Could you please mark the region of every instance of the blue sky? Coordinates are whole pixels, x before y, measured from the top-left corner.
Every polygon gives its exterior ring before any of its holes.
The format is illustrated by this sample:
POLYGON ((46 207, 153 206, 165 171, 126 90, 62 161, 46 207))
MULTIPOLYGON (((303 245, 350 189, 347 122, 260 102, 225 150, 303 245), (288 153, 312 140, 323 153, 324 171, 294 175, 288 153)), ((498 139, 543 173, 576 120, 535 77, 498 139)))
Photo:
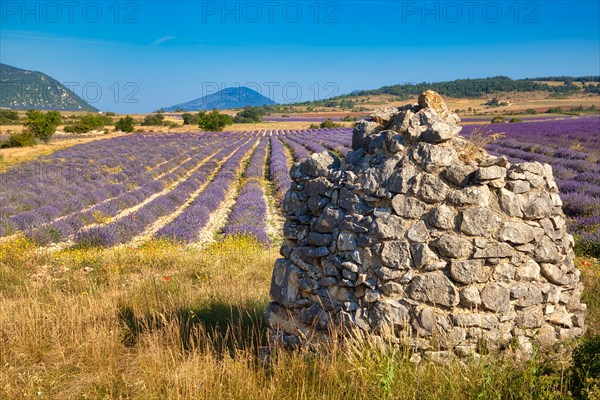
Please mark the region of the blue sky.
POLYGON ((28 2, 2 0, 0 4, 0 61, 17 67, 45 72, 64 83, 99 109, 121 112, 144 112, 197 98, 222 86, 248 85, 279 102, 307 100, 395 83, 433 81, 505 75, 515 78, 555 75, 600 75, 600 1, 318 1, 118 1, 50 1, 28 2))

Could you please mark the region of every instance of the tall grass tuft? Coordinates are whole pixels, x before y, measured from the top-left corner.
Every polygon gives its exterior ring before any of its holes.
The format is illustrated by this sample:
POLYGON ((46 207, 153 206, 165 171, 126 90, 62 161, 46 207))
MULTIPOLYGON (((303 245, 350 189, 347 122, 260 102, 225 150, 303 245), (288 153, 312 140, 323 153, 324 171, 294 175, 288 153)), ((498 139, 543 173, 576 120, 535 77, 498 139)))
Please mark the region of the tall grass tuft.
POLYGON ((481 127, 475 127, 465 142, 461 152, 459 156, 462 161, 467 162, 480 159, 486 154, 485 147, 491 143, 501 138, 505 135, 503 132, 498 133, 494 133, 491 130, 484 132, 481 127))

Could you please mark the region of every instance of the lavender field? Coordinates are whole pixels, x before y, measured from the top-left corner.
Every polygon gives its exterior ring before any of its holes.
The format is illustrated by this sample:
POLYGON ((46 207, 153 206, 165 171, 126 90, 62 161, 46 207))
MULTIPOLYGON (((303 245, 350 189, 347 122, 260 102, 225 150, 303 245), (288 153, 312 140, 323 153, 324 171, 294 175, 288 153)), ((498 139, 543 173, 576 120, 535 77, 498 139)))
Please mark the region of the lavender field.
MULTIPOLYGON (((267 245, 277 238, 268 232, 270 221, 280 210, 281 201, 291 183, 288 172, 291 164, 305 159, 313 152, 332 151, 344 157, 351 147, 351 128, 296 131, 261 131, 237 133, 173 134, 139 134, 86 144, 59 151, 1 174, 0 237, 8 237, 21 232, 41 245, 54 243, 111 246, 129 243, 138 243, 158 238, 187 243, 199 243, 222 236, 249 235, 267 245)), ((600 239, 600 116, 536 122, 464 126, 463 135, 468 137, 475 129, 488 133, 505 133, 501 139, 488 145, 490 153, 507 155, 511 162, 537 161, 551 164, 562 195, 564 209, 580 250, 589 254, 599 254, 600 239)))
POLYGON ((350 144, 348 130, 317 130, 313 131, 262 131, 236 133, 174 134, 139 134, 76 146, 19 166, 0 175, 0 217, 0 237, 10 237, 20 232, 40 245, 59 244, 109 247, 129 243, 138 243, 153 239, 164 239, 188 243, 200 243, 219 236, 249 235, 266 244, 272 242, 267 230, 269 213, 279 213, 279 208, 268 211, 266 189, 273 181, 275 203, 279 205, 290 184, 288 173, 291 163, 305 159, 313 152, 330 149, 345 154, 350 144))

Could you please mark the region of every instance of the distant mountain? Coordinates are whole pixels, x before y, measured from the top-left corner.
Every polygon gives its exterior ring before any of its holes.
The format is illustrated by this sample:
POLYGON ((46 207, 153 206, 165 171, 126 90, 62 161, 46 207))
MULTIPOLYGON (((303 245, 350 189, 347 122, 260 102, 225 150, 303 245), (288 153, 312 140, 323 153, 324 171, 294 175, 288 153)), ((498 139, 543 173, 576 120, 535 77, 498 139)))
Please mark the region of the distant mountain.
POLYGON ((217 109, 221 110, 226 109, 243 108, 249 106, 255 106, 272 105, 276 104, 273 100, 247 87, 229 87, 212 94, 208 95, 183 103, 164 108, 165 111, 170 112, 180 109, 187 111, 197 111, 217 109))
POLYGON ((21 109, 37 109, 67 111, 98 111, 58 81, 47 75, 40 72, 21 69, 0 63, 0 107, 4 108, 21 109))

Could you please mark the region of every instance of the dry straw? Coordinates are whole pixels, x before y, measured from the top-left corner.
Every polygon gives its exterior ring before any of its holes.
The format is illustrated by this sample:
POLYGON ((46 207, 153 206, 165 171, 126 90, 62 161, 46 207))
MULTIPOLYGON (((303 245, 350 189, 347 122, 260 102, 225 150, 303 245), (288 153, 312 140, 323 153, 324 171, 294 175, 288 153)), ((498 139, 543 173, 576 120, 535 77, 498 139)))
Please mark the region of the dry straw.
POLYGON ((472 132, 465 142, 463 150, 459 156, 462 161, 467 162, 480 159, 487 155, 485 147, 491 143, 505 136, 504 132, 495 133, 491 130, 483 131, 483 127, 477 127, 472 132))

